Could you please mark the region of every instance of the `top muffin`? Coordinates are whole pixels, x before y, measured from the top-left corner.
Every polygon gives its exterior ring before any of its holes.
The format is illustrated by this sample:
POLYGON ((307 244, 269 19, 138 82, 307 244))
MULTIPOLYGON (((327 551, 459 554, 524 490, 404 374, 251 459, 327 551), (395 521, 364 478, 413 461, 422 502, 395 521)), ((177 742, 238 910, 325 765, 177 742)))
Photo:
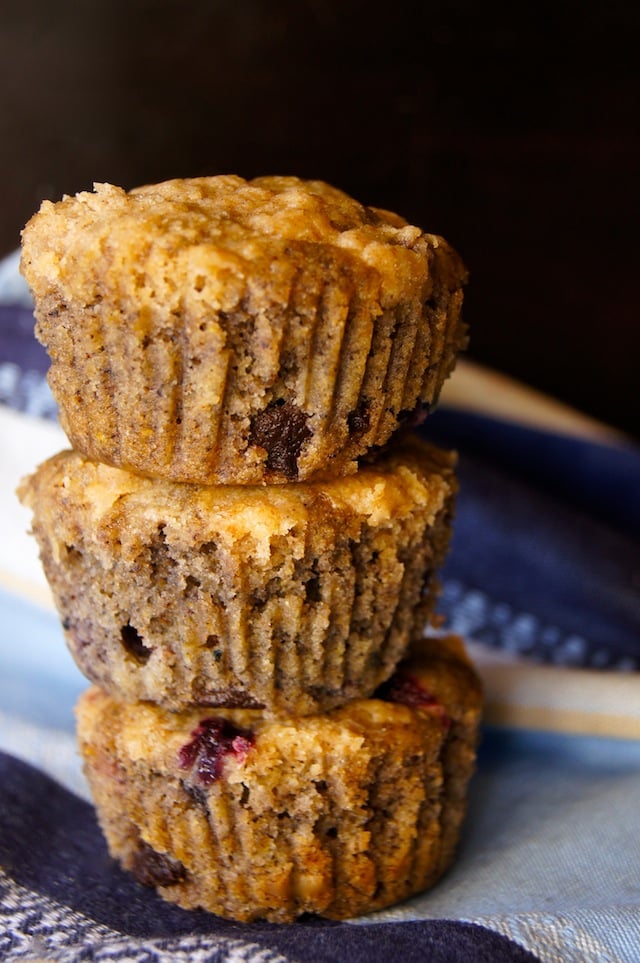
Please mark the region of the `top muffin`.
POLYGON ((381 445, 418 410, 432 406, 466 336, 460 316, 465 268, 448 243, 409 224, 395 214, 366 207, 327 184, 290 177, 261 177, 248 182, 234 175, 167 181, 128 192, 108 184, 42 207, 23 230, 22 270, 35 296, 38 335, 51 357, 50 383, 71 445, 89 457, 147 475, 204 484, 278 482, 352 473, 370 448, 381 445))

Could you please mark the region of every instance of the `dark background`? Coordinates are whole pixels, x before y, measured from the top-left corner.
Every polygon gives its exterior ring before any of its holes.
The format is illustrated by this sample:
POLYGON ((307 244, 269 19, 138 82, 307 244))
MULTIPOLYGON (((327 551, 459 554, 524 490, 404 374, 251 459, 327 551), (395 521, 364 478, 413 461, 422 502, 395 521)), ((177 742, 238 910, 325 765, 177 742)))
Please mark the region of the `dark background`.
POLYGON ((3 0, 0 9, 0 171, 4 194, 0 222, 0 256, 17 246, 20 229, 45 196, 55 199, 104 180, 126 187, 170 177, 215 173, 289 173, 329 180, 367 203, 394 209, 431 232, 444 234, 462 253, 472 273, 465 314, 473 332, 469 356, 515 376, 621 428, 640 435, 638 287, 640 188, 640 75, 640 3, 609 0, 606 5, 558 0, 552 3, 444 2, 378 4, 361 0, 238 0, 234 2, 86 0, 74 3, 3 0))

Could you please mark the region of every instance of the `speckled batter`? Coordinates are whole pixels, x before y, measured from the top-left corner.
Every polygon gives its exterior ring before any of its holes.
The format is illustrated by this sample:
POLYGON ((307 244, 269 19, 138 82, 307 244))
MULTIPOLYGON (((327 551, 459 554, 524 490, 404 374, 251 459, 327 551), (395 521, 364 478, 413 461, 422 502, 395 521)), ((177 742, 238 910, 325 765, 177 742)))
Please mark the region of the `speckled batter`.
POLYGON ((234 175, 165 182, 128 192, 107 184, 55 203, 45 202, 23 231, 22 270, 36 297, 37 334, 51 356, 50 382, 71 445, 93 459, 149 475, 196 483, 270 483, 354 473, 363 454, 384 443, 408 419, 432 407, 466 337, 460 315, 465 268, 445 240, 425 233, 393 214, 364 206, 323 182, 268 176, 248 182, 234 175))

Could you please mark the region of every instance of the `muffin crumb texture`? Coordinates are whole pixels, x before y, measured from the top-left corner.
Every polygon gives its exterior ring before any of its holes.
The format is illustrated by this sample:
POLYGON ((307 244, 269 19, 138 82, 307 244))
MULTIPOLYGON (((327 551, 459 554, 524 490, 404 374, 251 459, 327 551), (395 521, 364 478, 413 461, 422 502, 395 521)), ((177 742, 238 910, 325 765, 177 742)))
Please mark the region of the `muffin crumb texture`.
POLYGON ((309 912, 340 921, 386 907, 432 887, 450 865, 458 842, 475 758, 482 703, 478 678, 458 638, 423 635, 434 624, 439 571, 449 546, 456 491, 455 456, 423 443, 413 431, 432 410, 467 338, 461 311, 467 269, 449 244, 395 214, 362 204, 324 182, 285 177, 216 176, 172 180, 127 191, 109 184, 42 205, 23 230, 21 268, 35 299, 36 335, 50 355, 49 381, 71 449, 48 459, 20 484, 19 499, 33 511, 32 527, 70 651, 91 685, 77 705, 78 737, 84 768, 110 854, 141 883, 185 909, 202 909, 237 921, 291 922, 309 912))
POLYGON ((328 184, 289 177, 265 177, 247 181, 233 175, 170 181, 128 192, 107 184, 55 203, 46 201, 23 230, 22 269, 35 297, 38 336, 51 357, 50 384, 72 447, 97 460, 152 476, 202 484, 282 482, 355 473, 360 458, 383 443, 418 410, 432 407, 466 337, 460 313, 466 272, 458 256, 442 238, 425 233, 392 214, 364 206, 328 184))
POLYGON ((358 700, 324 715, 269 721, 257 710, 219 710, 212 716, 196 711, 170 713, 150 704, 125 705, 95 688, 82 695, 78 708, 79 739, 87 774, 111 853, 139 880, 185 908, 200 907, 233 919, 287 922, 308 911, 340 920, 390 905, 432 886, 452 861, 465 809, 467 784, 473 770, 480 709, 479 683, 455 640, 424 641, 401 670, 429 696, 421 706, 392 701, 393 684, 381 698, 358 700))
POLYGON ((22 500, 33 509, 33 529, 71 652, 86 677, 125 701, 150 700, 174 710, 196 705, 261 707, 270 715, 315 713, 370 694, 389 677, 413 639, 420 637, 434 607, 438 589, 437 572, 448 546, 455 488, 452 457, 425 444, 409 439, 351 477, 283 486, 192 486, 145 478, 88 460, 75 452, 62 452, 43 464, 20 488, 22 500))

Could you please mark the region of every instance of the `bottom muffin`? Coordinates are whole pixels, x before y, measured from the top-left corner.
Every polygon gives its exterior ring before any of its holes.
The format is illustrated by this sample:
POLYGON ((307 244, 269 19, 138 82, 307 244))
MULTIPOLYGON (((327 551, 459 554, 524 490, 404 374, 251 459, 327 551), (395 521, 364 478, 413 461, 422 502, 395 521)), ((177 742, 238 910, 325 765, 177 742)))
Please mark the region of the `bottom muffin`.
POLYGON ((200 710, 172 713, 148 703, 126 704, 93 687, 82 696, 77 709, 79 740, 87 775, 111 854, 141 882, 156 888, 163 897, 186 908, 201 908, 242 922, 259 918, 288 923, 306 911, 339 920, 388 906, 432 886, 452 860, 465 810, 467 786, 473 769, 481 705, 480 685, 457 638, 425 640, 374 698, 358 700, 324 715, 270 721, 258 710, 229 709, 206 715, 200 710))

